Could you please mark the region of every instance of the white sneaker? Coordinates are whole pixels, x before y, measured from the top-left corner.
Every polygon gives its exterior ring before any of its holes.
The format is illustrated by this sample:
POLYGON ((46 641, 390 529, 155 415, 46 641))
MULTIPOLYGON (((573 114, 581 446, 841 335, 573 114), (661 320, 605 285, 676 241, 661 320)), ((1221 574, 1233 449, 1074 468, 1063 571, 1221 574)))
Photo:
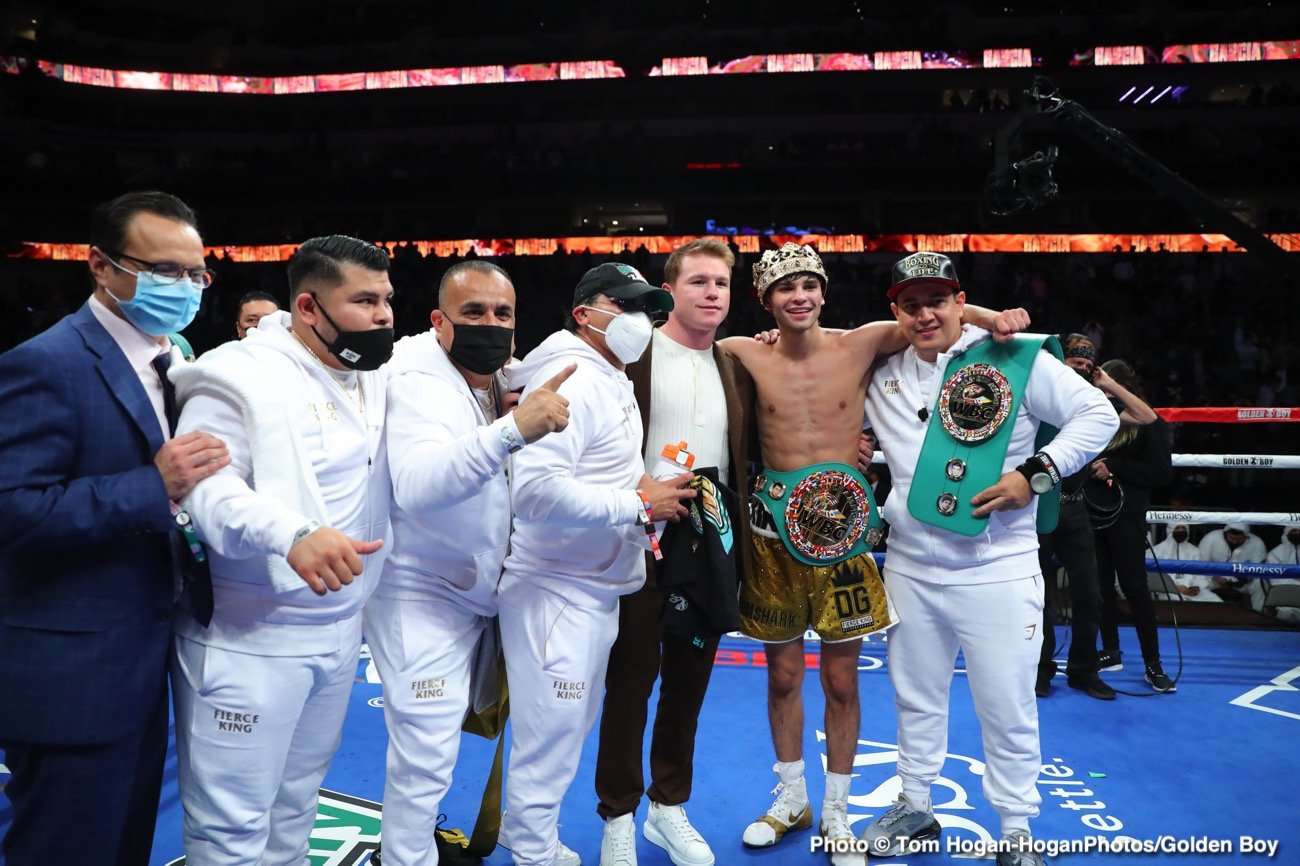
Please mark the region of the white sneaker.
POLYGON ((556 856, 554 862, 554 866, 581 866, 581 860, 577 853, 566 846, 562 841, 558 841, 556 856))
POLYGON ((675 866, 713 866, 715 858, 707 843, 691 824, 682 806, 662 806, 652 801, 649 805, 648 814, 643 826, 643 834, 648 841, 664 849, 675 866))
MULTIPOLYGON (((555 866, 581 866, 581 860, 579 856, 562 842, 557 840, 557 848, 556 857, 554 862, 555 866)), ((498 846, 512 852, 514 851, 512 843, 505 830, 505 813, 502 812, 502 824, 498 834, 498 846)))
POLYGON ((635 847, 635 826, 632 813, 606 819, 601 846, 600 866, 638 866, 635 847))
POLYGON ((779 782, 773 790, 778 796, 767 812, 749 825, 744 832, 742 839, 744 846, 759 848, 772 846, 781 840, 788 831, 808 829, 812 824, 812 812, 809 804, 806 800, 800 801, 795 798, 785 784, 779 782))
POLYGON ((865 866, 866 862, 865 855, 854 851, 858 841, 851 831, 847 811, 847 802, 824 802, 819 833, 827 840, 826 850, 830 853, 830 860, 833 866, 865 866))

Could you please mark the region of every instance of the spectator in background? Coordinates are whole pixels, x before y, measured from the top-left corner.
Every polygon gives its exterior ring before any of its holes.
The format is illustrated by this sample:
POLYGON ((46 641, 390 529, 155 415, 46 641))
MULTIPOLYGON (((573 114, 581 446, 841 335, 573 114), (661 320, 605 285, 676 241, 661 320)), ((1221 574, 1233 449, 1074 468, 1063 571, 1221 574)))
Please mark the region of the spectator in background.
MULTIPOLYGON (((1263 563, 1268 556, 1264 541, 1252 533, 1245 523, 1234 522, 1225 525, 1222 529, 1212 530, 1203 537, 1199 545, 1203 560, 1212 562, 1263 563)), ((1225 600, 1250 600, 1250 589, 1259 589, 1257 580, 1251 579, 1244 580, 1218 575, 1211 577, 1213 590, 1225 600)))
MULTIPOLYGON (((1122 669, 1118 632, 1116 579, 1128 602, 1145 661, 1145 678, 1156 692, 1173 693, 1176 684, 1164 673, 1160 659, 1154 607, 1147 584, 1145 563, 1147 514, 1152 490, 1168 485, 1173 480, 1170 438, 1167 424, 1158 417, 1146 426, 1122 426, 1100 457, 1092 465, 1092 478, 1084 493, 1093 501, 1114 493, 1118 500, 1117 510, 1100 521, 1095 519, 1098 569, 1102 602, 1100 628, 1103 650, 1099 658, 1100 671, 1122 669)), ((1140 380, 1133 368, 1125 361, 1113 359, 1100 366, 1101 371, 1145 403, 1140 380)))
POLYGON ((1280 543, 1269 552, 1266 562, 1275 564, 1300 565, 1300 524, 1291 524, 1283 527, 1283 535, 1280 543))
POLYGON ((236 321, 237 338, 242 341, 247 335, 248 330, 257 327, 259 321, 266 315, 278 311, 279 307, 273 296, 265 292, 259 291, 253 291, 244 295, 239 302, 236 321))
MULTIPOLYGON (((1268 553, 1267 562, 1272 564, 1289 565, 1300 565, 1300 524, 1291 524, 1282 528, 1284 532, 1281 542, 1268 553)), ((1300 584, 1300 579, 1290 578, 1266 580, 1252 580, 1247 583, 1246 591, 1252 607, 1257 611, 1263 611, 1268 588, 1276 585, 1289 584, 1300 584)), ((1300 624, 1300 608, 1285 606, 1275 608, 1277 618, 1286 622, 1300 624)))
MULTIPOLYGON (((1172 573, 1165 571, 1164 584, 1168 590, 1164 593, 1167 600, 1218 602, 1223 600, 1213 592, 1213 576, 1172 573)), ((1190 538, 1190 530, 1188 524, 1170 523, 1165 539, 1153 547, 1154 556, 1163 568, 1166 561, 1202 561, 1202 556, 1199 547, 1190 538)))
POLYGON ((1226 524, 1222 529, 1210 531, 1202 539, 1199 545, 1204 560, 1216 562, 1235 562, 1258 563, 1264 562, 1268 555, 1264 541, 1251 532, 1246 524, 1238 522, 1226 524))

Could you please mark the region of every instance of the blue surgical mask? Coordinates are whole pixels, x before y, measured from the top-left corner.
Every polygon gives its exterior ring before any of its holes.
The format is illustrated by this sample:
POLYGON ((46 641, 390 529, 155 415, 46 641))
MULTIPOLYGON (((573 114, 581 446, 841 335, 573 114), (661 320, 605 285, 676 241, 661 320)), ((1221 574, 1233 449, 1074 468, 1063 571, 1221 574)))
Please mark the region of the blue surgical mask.
MULTIPOLYGON (((137 273, 136 290, 133 298, 126 301, 117 298, 105 285, 105 291, 113 298, 128 321, 141 331, 152 336, 160 337, 183 330, 195 319, 201 303, 202 290, 195 287, 189 279, 181 279, 170 282, 160 280, 151 273, 142 271, 137 273)), ((110 261, 113 265, 127 273, 132 273, 116 263, 110 261)))

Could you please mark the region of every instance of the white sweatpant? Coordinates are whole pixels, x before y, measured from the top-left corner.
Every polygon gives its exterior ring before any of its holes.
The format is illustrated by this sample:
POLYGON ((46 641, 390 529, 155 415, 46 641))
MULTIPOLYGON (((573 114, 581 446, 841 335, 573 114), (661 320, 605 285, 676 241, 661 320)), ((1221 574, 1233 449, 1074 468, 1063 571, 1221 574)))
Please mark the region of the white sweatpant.
POLYGON ((444 599, 394 599, 375 594, 368 600, 364 616, 366 638, 383 685, 384 715, 389 737, 383 805, 382 849, 385 866, 435 866, 439 862, 434 837, 441 802, 450 785, 460 745, 461 728, 469 703, 470 674, 476 646, 487 620, 444 599))
POLYGON ((609 653, 618 630, 618 601, 614 598, 607 608, 584 607, 507 573, 502 580, 500 598, 500 625, 509 686, 512 741, 506 776, 506 818, 501 832, 511 840, 515 866, 552 866, 558 846, 558 819, 561 801, 574 778, 584 741, 600 710, 609 653))
POLYGON ((977 717, 980 721, 985 760, 984 795, 1002 819, 1002 833, 1028 829, 1028 819, 1037 816, 1041 799, 1036 783, 1041 768, 1038 717, 1034 686, 1042 638, 1041 630, 1044 590, 1041 576, 975 585, 944 585, 929 583, 891 571, 886 563, 885 584, 898 613, 898 623, 888 634, 888 663, 898 716, 899 772, 904 792, 914 801, 924 802, 945 761, 948 737, 949 692, 958 648, 962 650, 977 717))
POLYGON ((305 861, 316 817, 319 789, 339 744, 359 657, 360 619, 357 615, 351 640, 333 653, 311 656, 260 656, 205 645, 177 636, 172 661, 172 682, 176 730, 179 789, 184 812, 183 832, 186 861, 191 866, 299 866, 305 861))

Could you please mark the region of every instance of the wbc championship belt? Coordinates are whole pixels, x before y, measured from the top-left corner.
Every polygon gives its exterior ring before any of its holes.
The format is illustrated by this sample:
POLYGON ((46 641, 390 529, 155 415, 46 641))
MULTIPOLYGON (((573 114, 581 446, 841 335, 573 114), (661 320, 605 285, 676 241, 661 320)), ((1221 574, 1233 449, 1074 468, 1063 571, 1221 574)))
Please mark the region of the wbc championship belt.
MULTIPOLYGON (((1059 340, 1054 336, 1020 334, 1006 344, 988 339, 949 361, 944 371, 938 399, 933 408, 908 497, 908 510, 916 520, 972 538, 988 529, 988 517, 974 518, 971 497, 1000 480, 1016 416, 1032 366, 1040 349, 1062 358, 1059 340)), ((1039 532, 1054 530, 1059 510, 1059 486, 1037 497, 1039 532)), ((1040 447, 1056 436, 1055 427, 1040 423, 1035 447, 1040 447)))
POLYGON ((869 551, 880 539, 883 525, 869 485, 856 469, 841 463, 821 463, 786 472, 764 469, 755 479, 751 503, 762 505, 761 509, 751 509, 751 523, 757 531, 767 530, 778 534, 793 557, 808 565, 823 566, 839 563, 861 552, 869 551))

